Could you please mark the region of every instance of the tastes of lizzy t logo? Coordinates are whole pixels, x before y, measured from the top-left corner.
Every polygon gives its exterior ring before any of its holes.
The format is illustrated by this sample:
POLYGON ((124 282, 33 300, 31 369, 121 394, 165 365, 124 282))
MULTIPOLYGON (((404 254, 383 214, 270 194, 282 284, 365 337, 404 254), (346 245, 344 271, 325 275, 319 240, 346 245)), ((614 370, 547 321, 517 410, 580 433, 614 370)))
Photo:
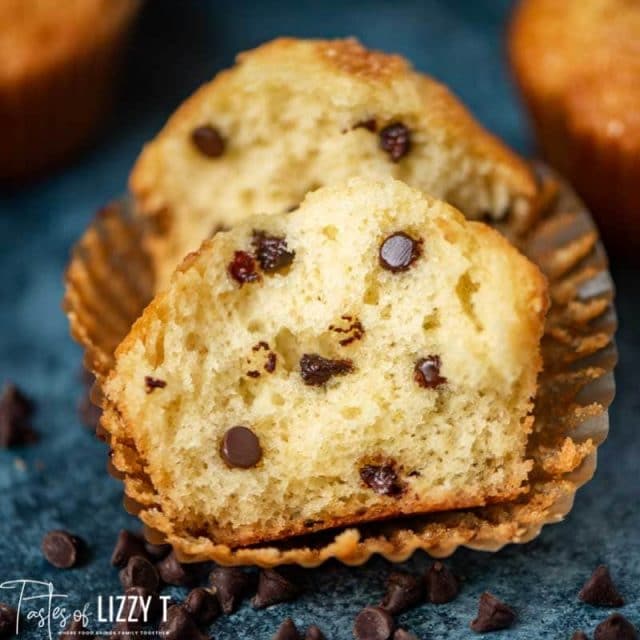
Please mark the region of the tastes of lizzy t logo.
POLYGON ((47 633, 48 640, 54 640, 62 630, 74 622, 81 623, 83 627, 89 626, 91 622, 115 624, 122 623, 138 623, 145 624, 151 620, 154 604, 161 603, 161 620, 165 622, 170 596, 147 596, 139 595, 97 596, 94 608, 89 602, 77 610, 69 606, 67 594, 57 593, 52 582, 27 579, 7 581, 0 583, 0 589, 11 591, 15 594, 15 607, 17 611, 15 634, 19 635, 21 619, 47 633))

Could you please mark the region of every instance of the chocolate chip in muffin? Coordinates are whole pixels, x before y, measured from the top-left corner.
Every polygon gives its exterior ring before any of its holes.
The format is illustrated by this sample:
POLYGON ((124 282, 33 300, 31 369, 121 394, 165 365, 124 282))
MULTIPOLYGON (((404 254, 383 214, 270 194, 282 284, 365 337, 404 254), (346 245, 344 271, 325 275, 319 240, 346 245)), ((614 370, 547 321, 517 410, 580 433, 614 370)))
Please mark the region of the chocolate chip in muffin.
POLYGON ((398 122, 389 125, 383 128, 380 132, 380 148, 388 153, 393 162, 397 162, 409 152, 411 147, 411 131, 403 124, 398 122))
POLYGON ((353 630, 354 635, 357 640, 390 640, 395 628, 394 620, 389 613, 380 607, 365 607, 356 617, 353 630))
POLYGON ((247 377, 254 378, 254 379, 260 377, 260 372, 256 370, 250 370, 246 372, 247 377))
POLYGON ((111 558, 111 564, 115 567, 120 568, 124 568, 127 564, 130 558, 137 555, 142 556, 147 555, 143 538, 139 535, 127 530, 122 529, 119 533, 111 558))
POLYGON ((634 625, 622 615, 618 613, 614 613, 602 622, 598 624, 594 632, 594 640, 638 640, 638 633, 634 625))
POLYGON ((52 530, 45 535, 42 541, 41 548, 44 556, 55 568, 66 569, 71 568, 77 565, 80 560, 80 556, 84 546, 82 540, 78 537, 66 531, 60 530, 52 530))
POLYGON ((471 624, 471 629, 478 633, 482 633, 509 628, 515 622, 515 612, 507 605, 499 600, 490 593, 485 592, 480 596, 478 614, 471 624))
POLYGON ((210 576, 210 584, 215 590, 216 596, 223 612, 228 615, 232 613, 239 605, 242 599, 249 589, 251 582, 250 576, 240 568, 236 567, 216 567, 212 572, 210 576))
POLYGON ((287 267, 291 265, 295 256, 295 252, 288 249, 287 243, 284 237, 272 236, 263 231, 253 231, 252 245, 255 251, 255 255, 263 271, 267 273, 272 273, 287 267))
POLYGON ((286 618, 281 624, 278 628, 272 639, 273 640, 301 640, 301 636, 296 626, 291 618, 286 618))
POLYGON ((4 603, 0 603, 0 638, 9 638, 16 634, 17 619, 18 617, 17 610, 10 606, 4 603))
POLYGON ((430 355, 426 357, 418 359, 415 364, 414 371, 414 380, 421 388, 434 389, 447 382, 447 378, 440 376, 441 360, 438 355, 430 355))
POLYGON ((262 456, 262 449, 258 437, 254 434, 252 430, 244 426, 235 426, 226 431, 223 437, 221 449, 222 456, 225 461, 230 467, 249 468, 255 466, 260 460, 262 456))
POLYGON ((180 605, 171 605, 167 611, 166 620, 161 623, 159 627, 159 635, 167 640, 206 640, 207 637, 202 634, 199 630, 194 619, 184 606, 180 605))
POLYGON ((234 259, 228 264, 228 271, 232 278, 242 285, 248 283, 257 281, 260 277, 257 271, 257 266, 256 261, 250 253, 243 251, 234 251, 234 259))
POLYGON ((154 565, 146 558, 140 555, 135 555, 130 557, 125 567, 121 570, 119 575, 121 584, 125 590, 134 587, 140 587, 154 593, 159 590, 160 584, 160 579, 158 571, 154 565))
POLYGON ((214 593, 209 589, 198 587, 189 593, 184 603, 185 607, 199 626, 207 626, 217 618, 220 614, 220 605, 214 593))
POLYGON ((456 598, 459 592, 459 584, 457 579, 453 573, 440 561, 436 561, 431 566, 425 575, 425 581, 428 601, 434 604, 444 604, 449 602, 456 598))
POLYGON ((417 578, 409 573, 398 571, 393 571, 387 580, 386 593, 379 606, 393 615, 398 614, 416 605, 422 598, 423 591, 421 581, 417 578))
POLYGON ((32 427, 30 422, 34 409, 34 405, 26 395, 13 384, 9 383, 4 388, 0 397, 0 448, 7 448, 29 444, 37 441, 38 436, 32 427))
POLYGON ((403 493, 405 488, 399 479, 393 462, 377 465, 371 464, 364 465, 360 470, 360 477, 365 484, 375 492, 381 495, 394 496, 398 496, 403 493))
POLYGON ((264 365, 264 369, 269 373, 273 373, 275 371, 277 362, 277 358, 275 353, 272 352, 268 354, 267 359, 264 365))
POLYGON ((345 338, 338 341, 341 346, 347 346, 357 340, 359 340, 364 336, 365 332, 364 328, 360 320, 349 315, 342 315, 341 319, 345 321, 346 326, 340 326, 332 324, 328 327, 330 331, 341 334, 345 334, 345 338))
POLYGON ((145 388, 147 394, 151 393, 156 389, 160 389, 165 388, 167 384, 164 380, 152 377, 153 376, 145 376, 145 388))
POLYGON ((218 130, 214 127, 210 125, 203 125, 194 129, 191 134, 191 139, 193 143, 200 152, 206 156, 213 158, 219 157, 224 153, 225 147, 225 143, 224 139, 218 130))
POLYGON ((179 562, 174 552, 172 550, 165 558, 156 564, 159 575, 163 582, 170 585, 179 586, 193 586, 199 582, 202 565, 194 564, 183 564, 179 562))
POLYGON ((379 250, 379 260, 382 267, 394 273, 405 271, 410 268, 415 261, 421 254, 421 241, 413 238, 405 232, 396 232, 386 237, 382 243, 379 250))
POLYGON ((300 360, 300 370, 303 381, 306 385, 315 386, 319 386, 324 384, 332 377, 336 375, 344 375, 353 372, 353 364, 351 360, 335 360, 324 358, 318 354, 304 354, 300 360))
POLYGON ((300 588, 281 572, 274 570, 264 570, 260 572, 258 586, 257 594, 252 600, 252 604, 254 608, 265 608, 283 602, 291 601, 297 597, 300 592, 300 588))
POLYGON ((375 118, 370 118, 360 121, 353 126, 353 129, 363 128, 371 132, 376 132, 377 128, 377 123, 375 118))
POLYGON ((317 625, 311 625, 306 631, 304 638, 304 640, 326 640, 326 637, 317 625))
POLYGON ((610 607, 618 607, 623 606, 624 600, 618 591, 612 579, 609 571, 607 565, 600 565, 595 570, 590 578, 584 585, 579 593, 579 599, 584 602, 595 606, 610 607))

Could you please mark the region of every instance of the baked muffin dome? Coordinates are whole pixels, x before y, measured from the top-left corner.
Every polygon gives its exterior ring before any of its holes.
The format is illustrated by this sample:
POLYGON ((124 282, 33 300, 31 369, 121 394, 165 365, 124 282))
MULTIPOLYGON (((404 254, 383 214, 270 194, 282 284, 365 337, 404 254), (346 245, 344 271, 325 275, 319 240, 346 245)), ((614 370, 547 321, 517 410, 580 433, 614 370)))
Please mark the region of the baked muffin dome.
POLYGON ((219 74, 213 81, 203 86, 179 108, 156 138, 145 147, 132 172, 130 183, 140 213, 153 221, 157 233, 151 247, 163 284, 179 260, 216 230, 232 226, 249 214, 282 212, 297 206, 309 191, 356 175, 396 178, 454 204, 471 218, 500 218, 510 211, 515 215, 526 215, 537 187, 526 164, 480 127, 454 96, 439 83, 413 70, 404 58, 368 50, 354 40, 317 41, 311 40, 279 39, 239 56, 236 66, 219 74))
POLYGON ((511 62, 524 99, 530 111, 539 143, 547 159, 568 177, 596 215, 608 240, 626 248, 640 247, 637 231, 640 227, 640 117, 637 106, 640 101, 640 4, 635 0, 523 0, 515 12, 510 31, 509 44, 511 62))
POLYGON ((526 489, 530 464, 524 454, 533 419, 529 414, 540 364, 539 345, 547 303, 545 278, 497 232, 480 223, 470 222, 450 206, 396 181, 353 178, 348 183, 316 190, 294 212, 251 217, 205 242, 174 274, 167 289, 151 303, 117 351, 115 368, 106 383, 105 425, 118 461, 121 443, 136 451, 157 495, 139 494, 135 479, 126 479, 126 492, 143 505, 140 517, 185 554, 199 537, 235 547, 348 524, 401 515, 476 506, 513 498, 526 489))

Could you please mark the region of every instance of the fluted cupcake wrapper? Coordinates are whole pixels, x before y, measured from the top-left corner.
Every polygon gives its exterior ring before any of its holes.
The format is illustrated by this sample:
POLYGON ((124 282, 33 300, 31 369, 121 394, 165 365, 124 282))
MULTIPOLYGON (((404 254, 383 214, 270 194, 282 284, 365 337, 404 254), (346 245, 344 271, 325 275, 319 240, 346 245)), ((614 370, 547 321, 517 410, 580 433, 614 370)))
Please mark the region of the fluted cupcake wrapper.
MULTIPOLYGON (((125 435, 114 411, 101 431, 111 448, 109 471, 125 483, 125 507, 144 522, 149 541, 171 543, 182 561, 213 560, 221 564, 271 566, 295 563, 312 568, 331 558, 353 565, 361 564, 377 553, 394 562, 403 561, 419 548, 438 558, 448 556, 461 546, 484 551, 495 551, 509 543, 524 543, 536 537, 544 525, 561 521, 572 507, 576 490, 592 477, 596 467, 596 451, 608 434, 608 407, 614 396, 613 370, 617 356, 613 339, 616 326, 612 283, 607 270, 607 261, 590 215, 568 187, 547 170, 539 167, 541 186, 537 212, 526 231, 516 228, 508 219, 499 229, 539 266, 549 280, 552 303, 542 344, 544 366, 535 403, 535 425, 528 444, 528 455, 534 462, 529 492, 513 501, 474 509, 450 511, 331 530, 269 544, 231 549, 195 532, 186 538, 163 509, 134 442, 125 435)), ((154 294, 154 277, 151 263, 142 246, 148 232, 131 213, 131 202, 122 199, 102 211, 76 246, 67 273, 64 305, 69 317, 72 333, 85 350, 85 365, 96 374, 93 400, 102 405, 101 384, 114 365, 114 350, 154 294)))

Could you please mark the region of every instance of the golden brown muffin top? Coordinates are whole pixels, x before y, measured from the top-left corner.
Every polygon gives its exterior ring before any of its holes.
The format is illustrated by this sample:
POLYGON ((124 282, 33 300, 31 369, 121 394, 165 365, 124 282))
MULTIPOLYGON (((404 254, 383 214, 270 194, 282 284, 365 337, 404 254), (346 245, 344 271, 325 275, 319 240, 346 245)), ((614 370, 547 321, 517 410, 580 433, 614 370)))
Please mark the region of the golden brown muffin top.
POLYGON ((133 14, 140 4, 139 0, 0 0, 0 80, 10 81, 28 74, 41 72, 65 62, 75 55, 81 55, 102 43, 116 29, 133 14))

